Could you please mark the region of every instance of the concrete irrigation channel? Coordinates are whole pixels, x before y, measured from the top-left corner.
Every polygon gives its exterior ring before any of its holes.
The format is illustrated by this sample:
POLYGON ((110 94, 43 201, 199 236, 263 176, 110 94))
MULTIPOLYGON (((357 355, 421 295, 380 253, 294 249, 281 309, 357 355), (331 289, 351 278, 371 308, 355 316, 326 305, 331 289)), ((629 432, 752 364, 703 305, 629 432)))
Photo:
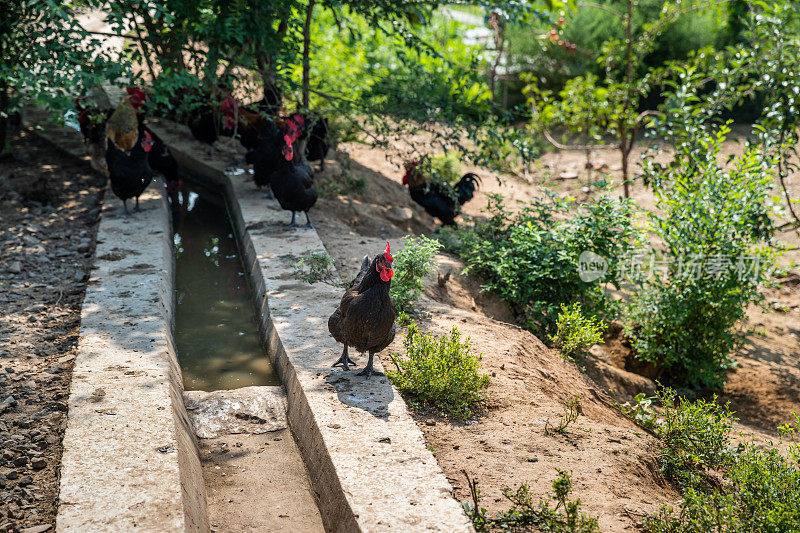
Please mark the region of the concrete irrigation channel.
MULTIPOLYGON (((292 276, 295 261, 325 248, 314 229, 284 228, 286 213, 242 176, 227 175, 222 164, 202 157, 205 147, 193 141, 184 127, 164 121, 153 121, 151 126, 171 148, 188 179, 222 197, 232 225, 255 312, 258 335, 280 385, 255 385, 211 392, 185 391, 173 328, 175 320, 175 265, 169 200, 159 179, 142 196, 142 212, 126 218, 121 203, 108 191, 101 216, 96 254, 84 304, 64 445, 57 530, 72 531, 469 531, 473 530, 399 394, 384 377, 370 380, 329 368, 341 349, 327 332, 327 319, 339 301, 340 290, 326 284, 307 285, 292 276)), ((79 133, 52 125, 39 133, 64 150, 83 156, 79 133)), ((40 116, 27 121, 43 125, 40 116)))

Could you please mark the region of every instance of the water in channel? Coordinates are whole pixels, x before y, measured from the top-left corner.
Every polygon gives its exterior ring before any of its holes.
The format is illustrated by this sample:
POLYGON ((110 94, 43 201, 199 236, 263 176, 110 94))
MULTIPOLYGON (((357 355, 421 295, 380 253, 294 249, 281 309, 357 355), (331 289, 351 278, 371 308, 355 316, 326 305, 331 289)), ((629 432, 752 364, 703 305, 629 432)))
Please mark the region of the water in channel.
POLYGON ((254 385, 275 385, 279 384, 260 339, 248 282, 224 197, 198 185, 185 182, 180 192, 171 194, 174 251, 176 263, 175 280, 176 300, 174 338, 182 371, 184 390, 225 390, 254 385))

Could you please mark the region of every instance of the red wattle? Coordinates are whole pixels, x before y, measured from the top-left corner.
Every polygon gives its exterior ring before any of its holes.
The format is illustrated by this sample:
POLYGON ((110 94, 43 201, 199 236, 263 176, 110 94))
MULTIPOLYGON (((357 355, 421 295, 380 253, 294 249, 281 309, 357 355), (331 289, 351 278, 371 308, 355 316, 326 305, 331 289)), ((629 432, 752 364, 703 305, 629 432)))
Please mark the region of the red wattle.
POLYGON ((382 281, 387 282, 392 278, 393 274, 393 270, 389 268, 385 268, 380 272, 380 276, 382 280, 382 281))

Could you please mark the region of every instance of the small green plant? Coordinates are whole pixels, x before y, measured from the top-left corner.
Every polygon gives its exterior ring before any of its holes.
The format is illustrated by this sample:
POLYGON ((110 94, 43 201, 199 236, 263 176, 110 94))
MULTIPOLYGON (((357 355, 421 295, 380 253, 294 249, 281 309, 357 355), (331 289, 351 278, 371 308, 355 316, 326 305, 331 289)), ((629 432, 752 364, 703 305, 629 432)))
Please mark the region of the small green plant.
POLYGON ((413 404, 429 406, 457 419, 466 419, 473 415, 474 410, 485 401, 485 393, 489 383, 489 376, 480 372, 482 354, 477 356, 470 355, 470 338, 462 341, 458 330, 455 325, 448 336, 436 337, 431 334, 420 334, 417 325, 412 323, 408 327, 404 341, 405 355, 393 354, 391 359, 397 369, 387 371, 387 375, 404 396, 413 404))
POLYGON ((436 264, 435 257, 443 246, 437 241, 424 236, 414 237, 408 235, 403 237, 405 245, 402 249, 395 253, 394 257, 393 268, 395 272, 391 287, 391 292, 398 310, 409 314, 413 312, 415 303, 424 291, 423 278, 430 273, 436 264))
POLYGON ((639 393, 634 398, 634 405, 627 403, 618 406, 621 411, 639 426, 653 433, 657 431, 663 423, 663 418, 653 409, 653 400, 658 398, 646 396, 644 393, 639 393))
POLYGON ((570 359, 583 354, 593 345, 603 342, 603 323, 595 317, 585 317, 579 303, 575 303, 570 306, 561 305, 561 312, 556 321, 556 334, 549 337, 554 347, 560 350, 564 356, 570 359))
POLYGON ((411 317, 407 313, 403 311, 399 311, 396 320, 396 324, 401 327, 405 327, 409 326, 412 322, 411 317))
POLYGON ((567 471, 557 470, 559 476, 552 482, 553 494, 548 498, 542 498, 536 501, 527 484, 522 484, 516 490, 506 489, 502 493, 512 504, 510 509, 493 517, 489 516, 485 508, 479 506, 480 494, 477 481, 467 478, 471 493, 472 501, 466 501, 461 504, 466 513, 471 519, 476 530, 480 533, 499 529, 503 531, 528 531, 535 527, 537 530, 558 533, 591 533, 599 530, 598 519, 587 515, 581 511, 581 499, 570 500, 569 496, 572 491, 571 476, 567 471))
POLYGON ((319 282, 324 282, 337 287, 343 287, 344 285, 338 277, 334 269, 334 265, 333 260, 329 254, 324 252, 313 252, 307 259, 302 258, 297 261, 294 266, 293 277, 311 284, 319 282))
POLYGON ((548 436, 554 433, 566 434, 566 428, 572 423, 576 421, 583 411, 582 406, 582 401, 583 395, 578 394, 563 403, 564 409, 564 413, 556 426, 551 428, 549 424, 549 418, 546 422, 544 432, 548 436))

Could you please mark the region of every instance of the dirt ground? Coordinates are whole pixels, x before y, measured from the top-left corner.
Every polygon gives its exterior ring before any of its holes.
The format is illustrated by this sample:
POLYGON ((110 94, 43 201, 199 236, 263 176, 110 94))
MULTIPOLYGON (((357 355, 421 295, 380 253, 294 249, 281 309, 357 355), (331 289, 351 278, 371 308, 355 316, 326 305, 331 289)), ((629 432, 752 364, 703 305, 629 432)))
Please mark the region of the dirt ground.
POLYGON ((292 435, 288 428, 259 435, 237 434, 207 439, 199 439, 200 455, 207 492, 208 514, 212 532, 257 532, 261 531, 317 533, 323 531, 321 517, 314 501, 303 462, 292 435), (265 462, 270 468, 264 468, 265 462))
POLYGON ((93 253, 102 182, 84 162, 62 154, 29 133, 20 133, 12 139, 11 156, 0 161, 0 340, 0 531, 45 531, 54 526, 57 507, 60 461, 71 374, 78 336, 81 305, 93 253))
MULTIPOLYGON (((645 514, 655 511, 663 503, 675 504, 680 496, 658 473, 655 440, 622 417, 612 405, 611 395, 622 402, 639 392, 653 392, 654 381, 631 371, 629 351, 622 339, 609 336, 607 345, 594 346, 585 374, 530 333, 515 326, 513 314, 501 300, 480 291, 479 283, 460 274, 463 266, 456 257, 439 255, 439 273, 451 272, 450 282, 439 288, 437 274, 430 276, 421 305, 421 329, 444 334, 453 324, 472 339, 473 351, 483 353, 483 367, 491 376, 488 413, 467 424, 454 423, 422 411, 414 415, 460 501, 470 498, 465 475, 477 478, 485 507, 492 512, 509 507, 501 489, 528 483, 536 497, 549 493, 557 469, 571 470, 575 491, 588 513, 599 516, 601 531, 632 531, 645 514), (544 423, 557 421, 563 412, 562 402, 580 395, 584 413, 565 435, 545 435, 544 423)), ((400 237, 408 233, 432 233, 438 225, 413 202, 400 182, 403 170, 383 152, 355 144, 347 144, 328 161, 325 173, 317 176, 318 184, 328 180, 341 181, 345 175, 364 178, 367 185, 364 193, 321 197, 311 215, 341 275, 349 279, 357 270, 361 257, 378 253, 387 239, 396 250, 401 244, 400 237)), ((732 372, 721 399, 730 402, 741 420, 734 428, 746 438, 773 439, 777 425, 788 420, 792 410, 800 411, 800 316, 800 277, 793 273, 767 294, 769 304, 781 310, 765 313, 756 308, 750 309, 748 326, 755 331, 736 355, 740 366, 732 372)), ((464 167, 484 177, 479 194, 465 209, 466 217, 479 216, 487 201, 487 193, 502 193, 512 206, 541 190, 541 183, 551 182, 558 191, 586 199, 594 192, 587 183, 599 173, 620 174, 612 151, 591 154, 592 169, 587 169, 585 153, 546 153, 531 176, 498 180, 484 169, 464 167)), ((638 205, 652 209, 653 197, 641 184, 632 191, 638 205)), ((402 334, 383 354, 402 350, 402 334)))

